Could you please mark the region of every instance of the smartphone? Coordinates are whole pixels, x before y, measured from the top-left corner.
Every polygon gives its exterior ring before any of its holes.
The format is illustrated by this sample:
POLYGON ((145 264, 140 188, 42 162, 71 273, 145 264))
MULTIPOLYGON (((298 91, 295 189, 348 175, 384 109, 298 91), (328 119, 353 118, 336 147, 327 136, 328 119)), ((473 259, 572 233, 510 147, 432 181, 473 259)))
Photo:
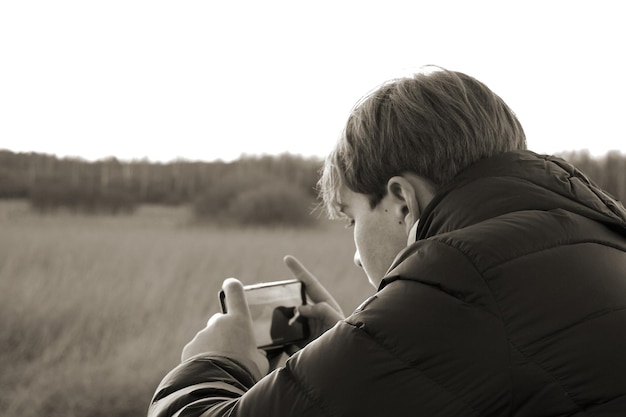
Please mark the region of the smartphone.
MULTIPOLYGON (((309 339, 309 328, 307 319, 297 314, 295 307, 306 304, 306 295, 304 282, 297 280, 285 280, 244 286, 246 298, 252 318, 257 348, 265 350, 273 350, 309 339)), ((227 307, 224 292, 220 291, 219 295, 222 312, 227 313, 227 307)))

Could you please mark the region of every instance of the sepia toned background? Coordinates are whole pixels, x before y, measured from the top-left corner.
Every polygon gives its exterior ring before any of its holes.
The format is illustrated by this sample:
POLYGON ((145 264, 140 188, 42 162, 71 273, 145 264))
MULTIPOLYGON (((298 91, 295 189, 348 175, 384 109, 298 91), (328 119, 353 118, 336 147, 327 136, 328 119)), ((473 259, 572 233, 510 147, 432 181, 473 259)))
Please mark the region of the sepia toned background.
MULTIPOLYGON (((0 152, 0 362, 0 406, 7 416, 142 416, 158 381, 178 362, 181 349, 219 308, 217 294, 224 279, 233 276, 247 283, 291 278, 281 259, 288 253, 296 256, 315 273, 348 313, 373 292, 365 276, 352 262, 354 250, 351 233, 342 223, 325 220, 315 201, 314 185, 320 160, 290 156, 249 158, 226 163, 177 163, 164 164, 132 163, 109 160, 90 163, 34 154, 18 154, 4 151, 0 152)), ((615 153, 596 159, 583 152, 568 154, 623 201, 625 194, 626 157, 615 153)))
POLYGON ((230 2, 108 1, 8 2, 0 3, 0 350, 0 408, 5 416, 143 416, 156 386, 165 373, 178 363, 181 349, 218 309, 217 294, 224 279, 233 276, 247 283, 290 278, 281 260, 287 253, 298 257, 332 291, 347 314, 375 290, 352 261, 355 247, 343 223, 326 220, 316 201, 315 184, 323 156, 331 149, 353 104, 363 95, 386 79, 414 72, 429 63, 472 74, 495 90, 515 110, 526 130, 530 150, 559 155, 572 162, 623 202, 626 198, 626 162, 623 119, 626 85, 620 49, 626 34, 617 2, 531 1, 516 5, 500 2, 341 1, 307 4, 290 1, 230 2))

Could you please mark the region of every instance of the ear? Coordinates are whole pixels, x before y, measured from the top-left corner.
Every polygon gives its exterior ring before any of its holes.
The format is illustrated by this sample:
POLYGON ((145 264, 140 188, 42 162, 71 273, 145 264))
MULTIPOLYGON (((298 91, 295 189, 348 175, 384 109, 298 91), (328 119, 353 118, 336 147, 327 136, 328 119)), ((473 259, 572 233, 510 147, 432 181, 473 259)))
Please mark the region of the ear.
POLYGON ((428 179, 413 173, 406 173, 391 178, 387 184, 387 191, 393 205, 395 214, 404 222, 407 234, 407 236, 411 228, 419 219, 423 210, 430 202, 434 197, 436 189, 433 183, 428 179))
POLYGON ((393 212, 404 224, 407 234, 413 225, 420 217, 420 206, 415 188, 411 182, 403 176, 394 176, 387 182, 387 193, 391 203, 393 212))

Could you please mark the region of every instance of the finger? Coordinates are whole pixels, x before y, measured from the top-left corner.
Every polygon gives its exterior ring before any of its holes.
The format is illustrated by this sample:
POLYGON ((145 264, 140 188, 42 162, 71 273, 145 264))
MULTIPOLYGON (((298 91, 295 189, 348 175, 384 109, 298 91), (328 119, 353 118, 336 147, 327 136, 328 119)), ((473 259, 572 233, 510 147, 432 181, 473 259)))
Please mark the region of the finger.
POLYGON ((238 280, 234 278, 227 278, 224 282, 222 287, 224 291, 226 303, 228 310, 227 314, 236 315, 242 315, 250 318, 250 313, 242 283, 238 280))
POLYGON ((341 308, 328 291, 323 286, 312 273, 307 270, 296 258, 290 255, 288 255, 283 258, 285 263, 295 277, 305 283, 306 291, 311 300, 316 303, 326 302, 333 307, 336 311, 340 312, 341 308))
POLYGON ((331 306, 324 302, 313 305, 307 305, 299 306, 298 310, 301 315, 308 318, 315 319, 319 320, 326 323, 333 324, 338 321, 344 318, 335 310, 331 306))

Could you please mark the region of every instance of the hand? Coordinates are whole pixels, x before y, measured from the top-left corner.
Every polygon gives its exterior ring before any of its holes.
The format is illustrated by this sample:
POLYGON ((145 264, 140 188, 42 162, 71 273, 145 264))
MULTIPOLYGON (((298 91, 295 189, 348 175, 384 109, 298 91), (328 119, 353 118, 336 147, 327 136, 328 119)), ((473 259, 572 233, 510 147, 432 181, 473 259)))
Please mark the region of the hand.
POLYGON ((301 306, 297 308, 301 315, 309 319, 309 324, 311 337, 305 344, 317 338, 327 330, 335 325, 339 321, 345 318, 342 310, 340 306, 330 294, 320 283, 315 276, 308 271, 295 257, 289 255, 284 258, 285 264, 296 278, 304 282, 306 288, 306 292, 309 297, 315 304, 301 306))
MULTIPOLYGON (((236 279, 230 278, 224 281, 223 288, 228 309, 226 314, 219 313, 212 316, 204 329, 197 333, 193 340, 184 347, 182 354, 182 360, 184 361, 198 354, 211 352, 242 361, 246 367, 253 366, 257 367, 261 377, 265 375, 269 368, 268 360, 263 352, 257 349, 252 326, 252 321, 242 284, 236 279)), ((257 371, 251 369, 253 373, 257 371)))

